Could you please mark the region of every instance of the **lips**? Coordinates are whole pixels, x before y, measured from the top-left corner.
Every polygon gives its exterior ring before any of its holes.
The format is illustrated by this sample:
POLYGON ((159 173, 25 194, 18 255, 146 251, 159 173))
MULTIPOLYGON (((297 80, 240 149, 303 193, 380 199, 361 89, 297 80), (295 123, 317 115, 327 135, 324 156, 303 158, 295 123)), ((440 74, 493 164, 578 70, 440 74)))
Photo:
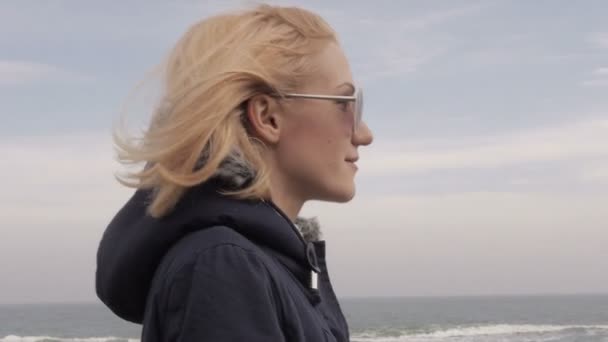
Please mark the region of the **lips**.
POLYGON ((350 157, 344 160, 356 170, 358 170, 358 168, 356 164, 355 163, 359 160, 359 156, 358 155, 354 155, 356 156, 350 157))

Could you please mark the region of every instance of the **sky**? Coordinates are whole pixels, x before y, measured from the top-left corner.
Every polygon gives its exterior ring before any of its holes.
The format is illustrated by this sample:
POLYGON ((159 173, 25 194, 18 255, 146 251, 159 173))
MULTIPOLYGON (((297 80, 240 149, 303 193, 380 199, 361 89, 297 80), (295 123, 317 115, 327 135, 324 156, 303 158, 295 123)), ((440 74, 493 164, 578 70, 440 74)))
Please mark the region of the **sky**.
MULTIPOLYGON (((356 80, 366 91, 364 118, 376 137, 372 146, 361 147, 356 197, 348 203, 308 202, 300 214, 319 218, 327 245, 328 268, 338 297, 590 293, 608 293, 608 77, 608 3, 604 1, 306 1, 273 1, 271 3, 303 6, 322 15, 337 31, 356 80)), ((134 91, 190 25, 218 12, 252 5, 242 1, 128 1, 102 2, 22 0, 0 2, 0 172, 4 182, 0 200, 0 303, 97 301, 94 290, 95 252, 106 225, 133 192, 114 180, 114 172, 125 170, 114 160, 110 131, 122 111, 146 114, 145 106, 153 100, 134 91)))

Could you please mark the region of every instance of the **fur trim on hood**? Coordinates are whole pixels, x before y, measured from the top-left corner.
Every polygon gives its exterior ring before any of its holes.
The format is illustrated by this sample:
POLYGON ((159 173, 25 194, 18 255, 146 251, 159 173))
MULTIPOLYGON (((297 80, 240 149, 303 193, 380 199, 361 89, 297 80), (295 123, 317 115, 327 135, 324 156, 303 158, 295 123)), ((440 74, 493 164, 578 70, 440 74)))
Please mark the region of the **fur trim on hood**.
MULTIPOLYGON (((242 157, 238 151, 234 150, 222 162, 212 178, 220 178, 223 184, 232 189, 237 189, 243 187, 253 179, 255 172, 250 165, 242 157)), ((316 217, 306 218, 298 216, 294 223, 298 228, 305 241, 318 241, 322 239, 322 234, 319 222, 316 217)), ((202 166, 205 160, 204 154, 196 165, 197 168, 202 166)))

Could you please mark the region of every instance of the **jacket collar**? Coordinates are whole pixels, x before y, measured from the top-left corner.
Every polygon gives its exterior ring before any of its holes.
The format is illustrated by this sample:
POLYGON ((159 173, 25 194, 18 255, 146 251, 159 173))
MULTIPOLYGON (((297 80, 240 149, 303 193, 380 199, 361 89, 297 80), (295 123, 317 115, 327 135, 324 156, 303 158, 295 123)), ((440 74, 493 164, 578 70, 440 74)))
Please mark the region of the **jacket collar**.
MULTIPOLYGON (((230 189, 237 189, 242 188, 248 184, 255 176, 255 172, 247 161, 243 157, 237 149, 233 149, 222 162, 214 174, 212 178, 220 181, 223 187, 230 189)), ((272 201, 267 202, 282 215, 286 220, 295 225, 297 229, 303 237, 305 241, 310 242, 318 241, 322 239, 321 229, 317 218, 306 218, 298 216, 293 223, 272 201)), ((203 151, 194 169, 200 168, 206 162, 207 156, 207 151, 203 151)))

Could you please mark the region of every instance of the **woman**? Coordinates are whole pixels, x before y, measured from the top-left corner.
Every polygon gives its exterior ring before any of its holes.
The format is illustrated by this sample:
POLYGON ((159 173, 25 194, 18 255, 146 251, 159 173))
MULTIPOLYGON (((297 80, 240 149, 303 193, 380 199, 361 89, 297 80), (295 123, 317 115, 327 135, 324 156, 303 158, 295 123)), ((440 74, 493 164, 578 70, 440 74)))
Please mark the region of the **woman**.
POLYGON ((325 262, 325 241, 321 240, 318 223, 297 216, 303 205, 308 200, 346 202, 353 198, 358 146, 372 143, 372 133, 361 120, 362 92, 354 85, 348 63, 334 32, 321 17, 303 9, 262 5, 249 11, 212 17, 191 27, 172 50, 167 63, 163 102, 140 143, 115 135, 120 160, 126 163, 145 162, 145 169, 118 179, 124 184, 138 189, 109 224, 100 243, 97 258, 96 287, 98 296, 114 313, 127 320, 143 324, 142 341, 349 341, 348 327, 331 285, 325 262))

